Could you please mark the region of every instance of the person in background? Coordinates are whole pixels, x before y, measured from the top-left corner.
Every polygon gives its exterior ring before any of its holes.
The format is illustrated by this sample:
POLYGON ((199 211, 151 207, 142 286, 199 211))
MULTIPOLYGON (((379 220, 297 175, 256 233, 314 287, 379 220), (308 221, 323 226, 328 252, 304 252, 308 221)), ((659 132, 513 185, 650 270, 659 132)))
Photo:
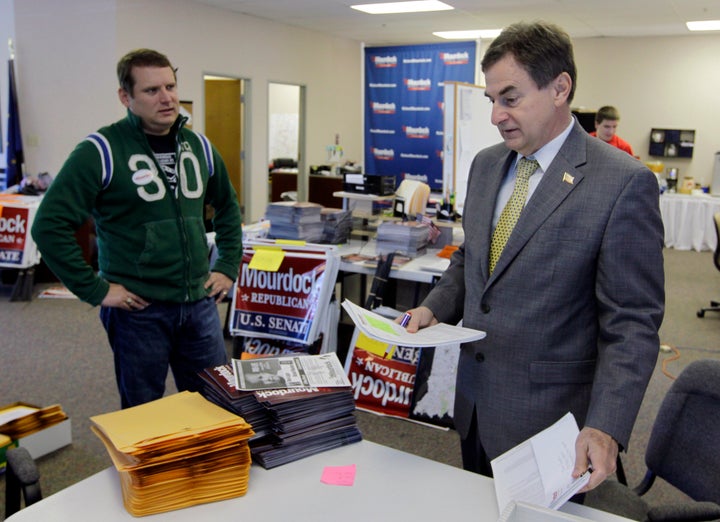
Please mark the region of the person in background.
POLYGON ((632 429, 659 352, 659 330, 664 312, 663 232, 656 177, 640 162, 590 136, 572 116, 570 106, 576 86, 576 70, 570 37, 555 25, 540 22, 511 24, 490 44, 482 60, 487 96, 492 105, 491 119, 505 142, 480 151, 471 164, 462 223, 466 240, 454 254, 449 267, 419 307, 410 310, 409 333, 440 321, 486 331, 486 339, 462 345, 459 357, 453 419, 461 441, 463 468, 491 476, 490 461, 572 412, 580 429, 576 444, 575 477, 593 468, 586 490, 594 488, 615 471, 619 448, 627 448, 632 429), (513 208, 520 215, 514 227, 509 216, 513 208))
POLYGON ((179 390, 197 391, 202 384, 196 372, 227 362, 227 353, 216 303, 228 294, 237 275, 242 249, 240 208, 222 158, 205 137, 184 127, 187 119, 180 115, 175 69, 166 56, 154 50, 138 49, 122 57, 117 65, 120 101, 127 109, 127 117, 97 131, 78 144, 64 164, 43 199, 32 227, 32 235, 47 265, 70 291, 91 305, 101 305, 100 317, 114 355, 116 379, 123 409, 163 397, 169 367, 179 390), (74 233, 92 216, 96 228, 99 272, 95 272, 85 259, 74 233), (213 224, 218 255, 213 267, 209 268, 209 250, 203 218, 206 203, 214 209, 213 224))
POLYGON ((632 156, 634 156, 633 150, 629 143, 619 137, 616 133, 618 124, 620 117, 618 110, 614 107, 610 106, 603 106, 597 112, 595 118, 595 131, 590 133, 591 136, 597 137, 610 144, 626 152, 632 156))

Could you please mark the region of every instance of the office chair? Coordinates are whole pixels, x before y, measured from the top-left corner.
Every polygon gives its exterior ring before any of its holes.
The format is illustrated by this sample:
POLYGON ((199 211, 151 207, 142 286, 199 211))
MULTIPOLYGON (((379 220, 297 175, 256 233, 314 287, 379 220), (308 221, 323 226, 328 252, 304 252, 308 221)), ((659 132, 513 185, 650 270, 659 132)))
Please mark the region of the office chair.
POLYGON ((21 499, 24 497, 25 506, 29 506, 34 503, 42 499, 42 495, 39 480, 39 472, 34 460, 26 448, 22 447, 8 449, 6 453, 6 495, 5 518, 9 517, 21 509, 21 499))
MULTIPOLYGON (((720 212, 714 214, 714 221, 717 240, 717 244, 714 252, 713 259, 715 267, 720 271, 720 212)), ((701 318, 704 317, 706 311, 720 312, 720 301, 710 300, 710 307, 705 307, 697 311, 697 316, 701 318)))
POLYGON ((647 472, 640 484, 633 489, 614 481, 606 481, 588 494, 586 501, 588 505, 635 520, 648 521, 704 521, 720 519, 720 453, 717 449, 720 434, 720 360, 697 360, 688 365, 671 386, 660 407, 652 429, 645 455, 647 472), (692 500, 668 505, 649 505, 642 497, 651 487, 658 476, 662 479, 688 496, 692 500))

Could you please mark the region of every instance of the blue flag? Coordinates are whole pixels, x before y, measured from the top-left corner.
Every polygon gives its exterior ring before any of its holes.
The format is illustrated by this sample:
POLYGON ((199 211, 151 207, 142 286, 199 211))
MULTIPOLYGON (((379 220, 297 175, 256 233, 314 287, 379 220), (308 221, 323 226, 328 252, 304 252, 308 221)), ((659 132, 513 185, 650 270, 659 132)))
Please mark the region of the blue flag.
POLYGON ((7 166, 6 171, 6 188, 20 183, 23 178, 23 172, 24 156, 21 131, 14 71, 14 60, 10 59, 8 63, 9 65, 9 77, 8 92, 9 90, 8 115, 6 162, 7 166))

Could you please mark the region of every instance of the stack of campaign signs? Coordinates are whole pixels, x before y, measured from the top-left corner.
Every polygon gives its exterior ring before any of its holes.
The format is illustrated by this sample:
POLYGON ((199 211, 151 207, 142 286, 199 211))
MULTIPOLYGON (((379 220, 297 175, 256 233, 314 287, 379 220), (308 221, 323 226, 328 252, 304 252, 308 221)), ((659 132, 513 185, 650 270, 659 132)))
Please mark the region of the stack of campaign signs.
POLYGON ((335 351, 335 347, 329 343, 335 339, 339 307, 332 299, 340 261, 336 246, 311 244, 298 245, 269 240, 245 241, 239 275, 232 297, 229 326, 230 335, 286 341, 312 346, 321 336, 327 339, 321 351, 335 351))

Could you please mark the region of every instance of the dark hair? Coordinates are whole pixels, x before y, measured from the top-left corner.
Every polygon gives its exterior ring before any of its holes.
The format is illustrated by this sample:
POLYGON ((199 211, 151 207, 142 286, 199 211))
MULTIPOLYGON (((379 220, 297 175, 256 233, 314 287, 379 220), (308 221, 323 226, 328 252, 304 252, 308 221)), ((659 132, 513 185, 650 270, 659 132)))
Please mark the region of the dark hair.
POLYGON ((162 53, 149 49, 142 49, 132 50, 124 56, 118 61, 117 68, 117 75, 120 87, 132 95, 135 80, 131 74, 133 67, 171 67, 175 76, 176 70, 167 57, 162 53))
POLYGON ((563 72, 569 73, 572 83, 568 99, 568 104, 573 100, 576 84, 576 69, 572 45, 569 35, 559 27, 545 22, 540 21, 532 23, 515 23, 505 28, 497 38, 493 40, 485 53, 481 64, 483 72, 504 58, 507 54, 511 54, 520 66, 526 70, 537 86, 541 89, 547 86, 563 72))
POLYGON ((599 124, 600 123, 605 120, 617 121, 621 118, 618 111, 614 106, 603 106, 597 111, 595 118, 595 122, 599 124))

